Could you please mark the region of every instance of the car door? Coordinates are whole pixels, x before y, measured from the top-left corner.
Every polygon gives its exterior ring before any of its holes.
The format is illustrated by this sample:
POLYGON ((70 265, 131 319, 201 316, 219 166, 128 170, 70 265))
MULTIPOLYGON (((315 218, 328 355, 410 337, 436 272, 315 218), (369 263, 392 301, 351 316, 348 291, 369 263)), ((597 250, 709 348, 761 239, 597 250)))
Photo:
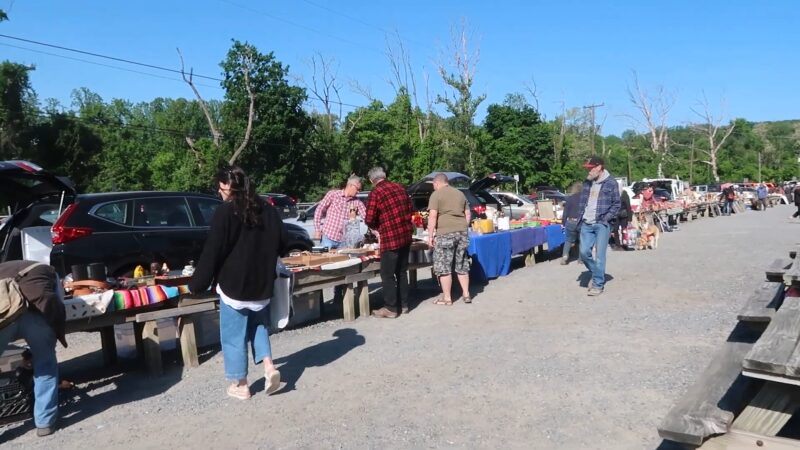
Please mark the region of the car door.
POLYGON ((152 262, 166 263, 172 269, 179 269, 196 257, 198 242, 204 240, 206 231, 199 227, 195 227, 189 205, 186 198, 182 196, 171 196, 167 197, 149 197, 134 199, 133 225, 143 256, 152 262))
POLYGON ((188 197, 189 203, 194 220, 195 232, 196 230, 198 238, 194 244, 194 256, 191 260, 197 261, 201 254, 210 229, 211 222, 216 208, 222 204, 221 200, 208 197, 188 197))

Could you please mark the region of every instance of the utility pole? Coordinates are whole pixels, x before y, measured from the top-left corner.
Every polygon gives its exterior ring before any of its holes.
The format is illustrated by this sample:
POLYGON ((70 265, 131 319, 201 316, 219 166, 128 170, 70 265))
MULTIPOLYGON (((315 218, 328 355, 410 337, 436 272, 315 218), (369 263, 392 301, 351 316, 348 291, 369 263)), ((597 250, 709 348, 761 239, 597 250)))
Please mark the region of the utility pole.
POLYGON ((590 140, 590 147, 591 155, 595 155, 595 144, 596 122, 595 118, 596 116, 595 112, 596 108, 605 106, 603 102, 599 104, 594 104, 583 106, 582 108, 590 111, 591 129, 590 140))
POLYGON ((760 184, 762 181, 762 168, 761 170, 762 164, 762 153, 763 152, 759 151, 758 156, 758 179, 760 184))
POLYGON ((689 183, 690 185, 694 185, 693 178, 693 168, 695 157, 695 140, 693 136, 692 138, 691 146, 690 161, 690 166, 689 183))

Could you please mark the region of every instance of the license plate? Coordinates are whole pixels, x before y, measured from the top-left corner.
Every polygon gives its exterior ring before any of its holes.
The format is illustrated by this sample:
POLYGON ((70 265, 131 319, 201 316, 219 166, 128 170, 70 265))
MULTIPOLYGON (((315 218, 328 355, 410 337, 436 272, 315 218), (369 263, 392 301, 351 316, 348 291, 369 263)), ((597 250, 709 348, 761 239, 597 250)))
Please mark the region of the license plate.
POLYGON ((286 213, 289 213, 290 212, 290 208, 285 208, 282 210, 286 213))

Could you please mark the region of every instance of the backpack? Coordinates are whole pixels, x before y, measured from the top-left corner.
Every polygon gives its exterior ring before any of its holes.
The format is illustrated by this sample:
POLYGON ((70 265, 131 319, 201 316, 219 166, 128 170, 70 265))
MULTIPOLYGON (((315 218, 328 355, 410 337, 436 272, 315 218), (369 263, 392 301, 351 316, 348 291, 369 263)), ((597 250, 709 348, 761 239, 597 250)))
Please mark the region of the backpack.
POLYGON ((27 310, 27 302, 21 292, 19 285, 19 280, 35 267, 47 264, 41 263, 35 263, 20 271, 15 277, 4 278, 0 279, 0 330, 13 322, 16 318, 27 310))
POLYGON ((735 200, 735 194, 733 190, 734 189, 729 189, 727 192, 726 196, 727 200, 735 200))

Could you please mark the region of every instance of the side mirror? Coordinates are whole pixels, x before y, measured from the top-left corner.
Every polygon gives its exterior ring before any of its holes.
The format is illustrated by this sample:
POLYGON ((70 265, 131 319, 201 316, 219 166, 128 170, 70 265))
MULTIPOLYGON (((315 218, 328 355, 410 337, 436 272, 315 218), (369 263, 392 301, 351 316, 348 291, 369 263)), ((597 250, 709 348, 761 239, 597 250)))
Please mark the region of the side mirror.
POLYGON ((524 205, 524 204, 521 200, 517 200, 517 206, 521 206, 520 207, 524 205))
POLYGON ((298 220, 302 222, 305 222, 307 219, 306 211, 300 211, 298 214, 298 220))

